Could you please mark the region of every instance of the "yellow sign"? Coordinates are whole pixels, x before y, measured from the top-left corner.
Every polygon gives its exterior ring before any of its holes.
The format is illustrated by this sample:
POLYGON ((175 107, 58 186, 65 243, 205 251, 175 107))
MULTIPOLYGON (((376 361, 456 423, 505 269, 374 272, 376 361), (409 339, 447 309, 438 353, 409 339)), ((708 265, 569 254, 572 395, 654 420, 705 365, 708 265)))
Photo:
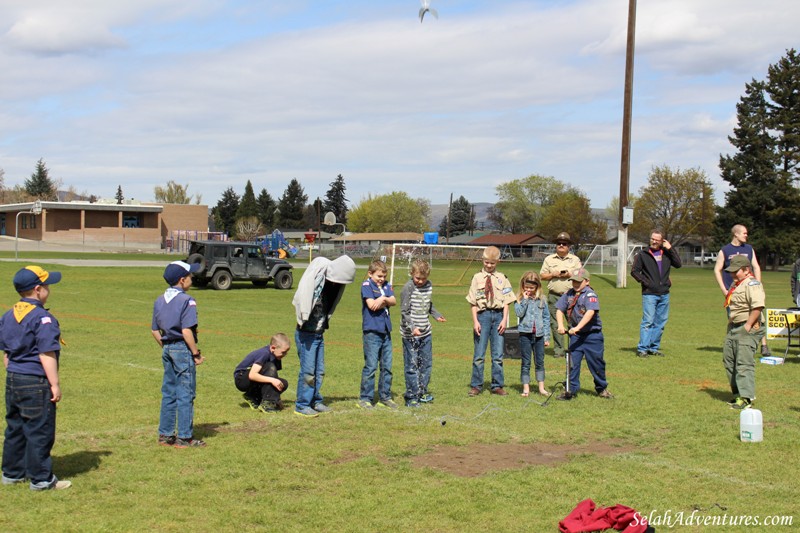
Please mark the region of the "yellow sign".
POLYGON ((767 339, 788 338, 788 328, 791 327, 793 331, 800 326, 800 310, 796 309, 766 309, 767 319, 767 339))

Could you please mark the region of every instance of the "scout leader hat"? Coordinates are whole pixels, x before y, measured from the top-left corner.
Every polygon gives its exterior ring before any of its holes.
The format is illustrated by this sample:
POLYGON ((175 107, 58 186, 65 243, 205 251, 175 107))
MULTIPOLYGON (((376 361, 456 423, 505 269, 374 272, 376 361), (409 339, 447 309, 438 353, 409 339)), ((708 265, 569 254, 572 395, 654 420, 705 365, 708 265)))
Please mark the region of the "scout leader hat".
POLYGON ((176 285, 180 280, 180 279, 200 270, 201 264, 199 263, 194 263, 190 264, 182 261, 174 261, 166 266, 163 276, 166 282, 171 286, 176 285))
POLYGON ((576 281, 581 282, 585 280, 589 280, 590 278, 588 271, 583 268, 573 270, 572 276, 568 279, 571 281, 576 281))
POLYGON ((730 260, 729 266, 725 268, 725 271, 732 273, 737 271, 744 267, 751 267, 751 264, 749 260, 746 255, 734 255, 730 260))
POLYGON ((568 244, 572 244, 572 241, 570 235, 566 232, 560 232, 554 240, 555 243, 557 244, 562 242, 568 244))
POLYGON ((60 272, 48 272, 38 266, 26 266, 15 274, 13 281, 16 292, 25 292, 31 290, 40 285, 51 285, 59 282, 62 276, 60 272))

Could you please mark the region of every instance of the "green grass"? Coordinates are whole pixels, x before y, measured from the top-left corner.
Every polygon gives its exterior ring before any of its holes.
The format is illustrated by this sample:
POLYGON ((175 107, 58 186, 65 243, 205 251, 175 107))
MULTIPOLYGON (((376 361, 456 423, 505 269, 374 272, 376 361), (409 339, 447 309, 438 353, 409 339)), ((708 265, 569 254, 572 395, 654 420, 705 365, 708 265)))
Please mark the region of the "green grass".
MULTIPOLYGON (((738 442, 739 415, 724 404, 730 395, 720 357, 726 317, 711 269, 686 268, 673 272, 672 311, 662 347, 668 357, 640 360, 635 356, 641 310, 639 289, 630 278, 627 290, 614 289, 614 275, 594 276, 592 284, 600 296, 610 388, 617 398, 606 402, 589 393, 591 378, 584 364, 582 375, 583 394, 574 401, 541 407, 519 396, 519 361, 505 361, 508 396, 467 398, 472 348, 470 310, 464 298, 471 271, 461 286, 444 286, 462 267, 444 263, 434 266, 435 302, 449 322, 434 325, 434 362, 432 387, 436 402, 418 410, 360 412, 356 407, 362 361, 358 284, 348 287, 326 335, 326 373, 323 392, 335 412, 306 421, 288 411, 269 416, 247 409, 233 384, 232 371, 239 360, 277 331, 293 332, 292 292, 236 283, 231 291, 193 290, 200 316, 200 345, 208 361, 198 369, 195 432, 209 444, 205 449, 179 450, 156 446, 161 376, 160 351, 149 334, 152 300, 165 289, 159 268, 116 269, 60 267, 65 279, 54 288, 48 305, 60 321, 67 346, 62 353, 63 402, 59 405, 57 440, 53 455, 56 474, 75 483, 69 491, 34 495, 24 486, 2 487, 1 531, 281 530, 296 531, 461 531, 469 529, 556 531, 558 522, 584 497, 603 505, 625 504, 645 513, 702 509, 701 516, 721 514, 720 505, 731 515, 792 515, 800 493, 793 477, 800 467, 794 446, 800 439, 800 359, 795 354, 781 367, 757 366, 758 408, 764 412, 764 443, 748 444, 738 442), (441 446, 532 444, 591 445, 598 442, 617 443, 621 453, 604 456, 580 453, 563 463, 496 470, 478 477, 464 477, 414 464, 414 458, 441 446)), ((788 273, 764 273, 769 307, 790 306, 788 273)), ((19 265, 0 262, 0 307, 7 310, 17 298, 10 280, 19 265)), ((298 362, 294 347, 285 360, 283 375, 291 383, 285 399, 294 400, 298 362)), ((399 400, 403 390, 402 349, 396 333, 393 389, 399 400)), ((563 362, 547 356, 547 385, 563 380, 563 362)), ((501 264, 514 286, 527 264, 501 264)), ((758 531, 723 527, 714 531, 758 531)), ((396 330, 400 310, 392 310, 396 330)), ((674 530, 704 531, 699 527, 674 530)))

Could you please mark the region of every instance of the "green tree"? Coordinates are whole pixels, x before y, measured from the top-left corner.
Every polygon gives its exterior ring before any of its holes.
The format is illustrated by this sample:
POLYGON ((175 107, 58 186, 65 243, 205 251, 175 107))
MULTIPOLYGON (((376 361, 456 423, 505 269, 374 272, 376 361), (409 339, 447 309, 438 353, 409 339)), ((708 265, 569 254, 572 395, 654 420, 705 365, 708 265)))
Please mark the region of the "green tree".
POLYGON ((124 201, 125 198, 120 184, 118 187, 115 197, 117 201, 117 205, 121 205, 125 202, 124 201))
POLYGON ((217 231, 223 231, 228 233, 229 235, 234 236, 236 231, 235 222, 236 224, 236 215, 239 204, 239 197, 235 192, 231 186, 223 192, 223 193, 216 206, 212 209, 212 213, 217 231))
POLYGON ((258 213, 258 207, 251 182, 248 180, 245 187, 245 191, 240 200, 236 215, 237 219, 242 218, 256 217, 258 213))
POLYGON ((278 206, 279 211, 278 224, 281 228, 292 229, 301 228, 305 214, 305 209, 308 198, 298 180, 293 178, 290 182, 279 201, 278 206))
POLYGON ((177 204, 190 204, 194 199, 194 203, 199 205, 202 199, 201 195, 194 195, 188 194, 189 185, 181 185, 170 179, 164 187, 158 186, 154 187, 154 195, 156 203, 177 204))
POLYGON ((57 195, 56 184, 49 178, 49 170, 46 166, 42 157, 37 162, 35 171, 31 174, 30 178, 25 181, 24 187, 27 194, 36 199, 51 201, 57 201, 57 195))
POLYGON ((336 216, 338 223, 347 224, 348 212, 346 192, 346 188, 343 176, 339 174, 334 182, 330 183, 330 187, 325 196, 323 203, 323 210, 322 215, 328 212, 333 212, 336 216))
MULTIPOLYGON (((457 199, 453 201, 450 207, 450 213, 449 236, 452 237, 466 233, 474 227, 475 218, 472 204, 462 195, 457 199)), ((440 236, 448 237, 448 216, 445 216, 441 222, 439 229, 440 236)))
POLYGON ((798 175, 797 159, 800 146, 800 95, 800 67, 797 55, 792 48, 777 64, 769 66, 767 81, 753 80, 745 86, 745 92, 737 105, 737 125, 729 140, 736 150, 734 154, 720 157, 721 177, 732 187, 725 194, 725 204, 718 212, 716 223, 717 243, 723 245, 730 237, 730 228, 735 224, 744 224, 749 230, 749 243, 753 245, 762 264, 777 269, 781 258, 793 257, 797 254, 800 241, 800 193, 796 186, 798 175))
POLYGON ((607 240, 607 225, 605 221, 596 219, 592 214, 589 198, 584 193, 577 190, 572 190, 558 196, 552 205, 547 208, 539 224, 538 231, 548 239, 554 239, 560 232, 565 231, 569 233, 576 246, 583 244, 605 244, 607 240))
POLYGON ((636 203, 634 222, 628 229, 632 237, 648 243, 651 230, 658 227, 670 243, 677 246, 691 237, 707 236, 713 224, 715 209, 713 197, 713 188, 704 171, 697 168, 683 170, 679 169, 675 170, 666 165, 651 168, 648 178, 648 184, 640 189, 636 203))
POLYGON ((274 215, 277 204, 266 189, 262 189, 256 201, 257 207, 257 217, 266 230, 271 230, 274 224, 274 215))
POLYGON ((558 196, 567 192, 578 191, 574 187, 568 186, 553 177, 532 175, 525 178, 514 180, 500 184, 495 188, 499 200, 489 211, 488 218, 499 230, 513 233, 535 232, 548 206, 554 203, 558 196))
POLYGON ((318 197, 313 203, 306 206, 304 220, 302 229, 304 230, 311 229, 316 230, 320 229, 322 217, 325 215, 324 204, 318 197))
POLYGON ((430 212, 430 205, 428 201, 423 199, 413 199, 405 192, 395 192, 374 196, 370 195, 351 210, 349 217, 348 230, 356 232, 423 232, 428 230, 427 218, 430 212))

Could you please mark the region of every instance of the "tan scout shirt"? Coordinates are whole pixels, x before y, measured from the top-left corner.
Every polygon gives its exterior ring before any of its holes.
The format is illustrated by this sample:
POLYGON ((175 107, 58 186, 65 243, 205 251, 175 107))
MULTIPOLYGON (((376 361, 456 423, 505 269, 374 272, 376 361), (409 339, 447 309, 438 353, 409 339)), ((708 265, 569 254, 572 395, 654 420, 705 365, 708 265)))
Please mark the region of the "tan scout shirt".
POLYGON ((749 278, 738 285, 731 295, 729 307, 730 313, 730 322, 735 324, 743 322, 747 320, 751 310, 765 307, 765 294, 762 283, 753 278, 749 278))
MULTIPOLYGON (((573 271, 581 268, 581 262, 579 258, 573 254, 569 253, 562 258, 557 253, 553 253, 545 258, 539 274, 557 274, 564 270, 572 274, 573 271)), ((568 278, 553 278, 548 281, 548 288, 549 292, 559 295, 563 294, 568 290, 572 288, 572 283, 568 278)))
POLYGON ((501 310, 510 303, 516 301, 516 297, 509 281, 505 275, 496 271, 490 274, 482 270, 475 274, 472 280, 468 294, 466 298, 471 305, 477 307, 478 311, 482 311, 488 309, 496 309, 501 310), (493 291, 493 300, 488 303, 484 293, 487 275, 492 277, 493 291))

